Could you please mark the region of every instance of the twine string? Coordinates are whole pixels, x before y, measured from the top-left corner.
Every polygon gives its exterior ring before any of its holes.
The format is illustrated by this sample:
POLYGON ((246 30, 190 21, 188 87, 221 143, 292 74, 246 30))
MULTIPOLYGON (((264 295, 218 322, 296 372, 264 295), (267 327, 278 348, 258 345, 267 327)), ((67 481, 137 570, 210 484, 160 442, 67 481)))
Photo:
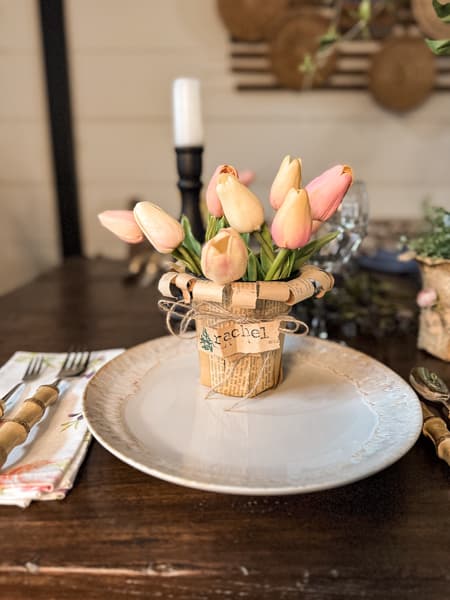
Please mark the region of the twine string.
MULTIPOLYGON (((310 331, 307 324, 287 313, 282 313, 273 317, 266 318, 238 315, 228 310, 219 304, 205 301, 194 307, 181 300, 160 299, 158 303, 158 307, 166 313, 166 327, 172 335, 185 339, 191 339, 196 336, 196 332, 188 333, 189 324, 199 318, 206 318, 214 320, 213 328, 230 321, 240 324, 259 323, 279 320, 278 332, 289 335, 295 334, 304 336, 310 331), (173 327, 176 320, 181 321, 177 330, 173 327)), ((244 353, 239 353, 228 358, 228 362, 223 379, 212 387, 211 387, 204 399, 209 399, 223 386, 231 381, 242 360, 248 356, 244 353)), ((265 356, 257 377, 250 390, 226 411, 231 412, 254 395, 260 383, 271 356, 271 351, 264 351, 265 356)))
POLYGON ((170 333, 178 337, 188 339, 196 336, 195 332, 191 334, 187 334, 189 326, 194 319, 205 318, 215 319, 213 327, 232 321, 241 324, 262 323, 277 320, 279 321, 279 332, 287 335, 294 334, 305 335, 309 332, 309 328, 307 324, 293 316, 286 313, 282 313, 273 317, 266 318, 260 317, 252 317, 244 315, 238 315, 218 304, 211 302, 201 302, 195 308, 182 300, 176 300, 160 299, 158 303, 159 308, 166 313, 166 325, 170 333), (174 328, 174 321, 181 321, 177 332, 174 328))

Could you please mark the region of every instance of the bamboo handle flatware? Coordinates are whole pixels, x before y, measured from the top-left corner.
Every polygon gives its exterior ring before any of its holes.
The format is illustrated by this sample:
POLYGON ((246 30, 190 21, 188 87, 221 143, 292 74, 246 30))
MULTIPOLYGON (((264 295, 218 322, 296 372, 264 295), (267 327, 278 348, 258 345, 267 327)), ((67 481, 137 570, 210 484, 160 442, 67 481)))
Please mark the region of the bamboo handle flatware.
POLYGON ((20 389, 24 387, 27 383, 36 379, 40 376, 42 369, 44 360, 42 356, 32 356, 28 364, 26 369, 20 382, 15 385, 0 399, 0 419, 4 416, 6 405, 9 399, 20 389))
POLYGON ((423 416, 423 424, 422 433, 433 442, 438 457, 446 462, 450 467, 450 432, 445 422, 441 417, 437 416, 422 402, 421 404, 423 416))
POLYGON ((42 418, 47 408, 55 403, 60 393, 59 383, 66 379, 78 376, 84 373, 89 363, 90 355, 89 351, 73 351, 68 353, 60 370, 55 381, 50 384, 40 386, 33 396, 23 401, 19 409, 12 418, 3 420, 0 426, 0 467, 5 463, 10 452, 17 446, 25 442, 31 430, 42 418))
MULTIPOLYGON (((410 371, 409 379, 412 386, 418 394, 428 402, 439 403, 443 404, 446 408, 446 412, 449 412, 449 393, 446 384, 440 379, 438 375, 423 367, 416 367, 410 371)), ((433 442, 438 457, 443 460, 450 466, 450 432, 444 419, 431 410, 424 402, 421 402, 423 421, 422 433, 433 442)))

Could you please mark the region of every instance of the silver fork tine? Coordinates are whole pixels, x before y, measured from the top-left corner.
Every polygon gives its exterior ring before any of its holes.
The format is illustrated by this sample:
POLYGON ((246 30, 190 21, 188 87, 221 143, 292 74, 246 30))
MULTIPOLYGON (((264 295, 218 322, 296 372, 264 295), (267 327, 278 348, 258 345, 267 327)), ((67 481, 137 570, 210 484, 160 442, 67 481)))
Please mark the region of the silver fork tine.
POLYGON ((91 352, 87 351, 84 352, 87 353, 85 360, 83 364, 83 367, 85 371, 89 363, 91 355, 91 352))
POLYGON ((33 371, 34 369, 34 365, 36 361, 36 357, 37 358, 39 357, 33 356, 29 362, 27 366, 27 368, 24 374, 24 377, 26 377, 30 375, 33 371))
POLYGON ((5 406, 8 401, 16 392, 20 388, 25 387, 26 383, 30 382, 38 377, 42 369, 43 361, 43 357, 39 355, 34 355, 29 361, 26 369, 22 377, 21 381, 12 387, 0 400, 0 419, 3 415, 5 410, 5 406))

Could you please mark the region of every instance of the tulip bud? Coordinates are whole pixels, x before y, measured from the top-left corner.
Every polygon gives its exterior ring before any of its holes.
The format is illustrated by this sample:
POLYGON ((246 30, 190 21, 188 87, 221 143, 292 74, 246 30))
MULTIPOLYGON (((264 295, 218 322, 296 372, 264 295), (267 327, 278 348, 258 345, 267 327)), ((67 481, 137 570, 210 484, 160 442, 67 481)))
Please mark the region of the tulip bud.
POLYGON ((297 189, 301 187, 301 178, 302 164, 300 159, 298 158, 291 160, 291 158, 288 154, 283 160, 276 176, 272 184, 269 198, 272 206, 275 210, 278 210, 282 204, 287 194, 291 188, 297 189))
POLYGON ((290 189, 282 205, 275 215, 271 228, 272 238, 279 248, 285 248, 293 250, 304 246, 309 240, 311 236, 312 220, 308 195, 304 189, 290 189))
POLYGON ((225 284, 239 279, 246 273, 248 258, 248 252, 246 244, 237 231, 231 228, 226 228, 219 231, 219 233, 203 246, 201 256, 201 265, 204 275, 209 279, 220 284, 225 284))
POLYGON ((168 254, 174 251, 184 241, 184 231, 182 225, 158 206, 149 202, 146 201, 137 203, 134 209, 134 216, 137 223, 144 234, 157 251, 164 254, 168 254))
POLYGON ((353 180, 353 173, 351 168, 347 165, 336 165, 323 173, 310 182, 305 188, 308 194, 310 202, 312 218, 319 221, 325 221, 331 217, 340 205, 345 195, 353 180))
POLYGON ((432 288, 424 288, 418 292, 416 300, 417 304, 420 308, 427 308, 433 306, 437 301, 437 295, 436 291, 432 288))
POLYGON ((216 169, 208 184, 206 192, 206 201, 208 210, 210 214, 218 218, 223 217, 223 209, 219 198, 216 191, 217 182, 219 175, 226 173, 231 174, 238 178, 238 174, 236 170, 233 166, 224 164, 225 165, 219 165, 216 169))
POLYGON ((125 242, 132 244, 136 244, 143 241, 144 237, 139 227, 136 222, 132 211, 124 210, 109 210, 103 212, 98 215, 98 219, 102 225, 116 235, 120 239, 125 242))
POLYGON ((244 170, 239 173, 238 178, 240 182, 244 185, 249 186, 254 181, 255 177, 255 172, 252 170, 244 170))
POLYGON ((259 230, 264 221, 264 210, 260 201, 247 187, 240 183, 236 177, 231 174, 220 174, 218 178, 218 184, 216 188, 217 194, 222 205, 225 216, 230 226, 240 233, 249 233, 259 230))

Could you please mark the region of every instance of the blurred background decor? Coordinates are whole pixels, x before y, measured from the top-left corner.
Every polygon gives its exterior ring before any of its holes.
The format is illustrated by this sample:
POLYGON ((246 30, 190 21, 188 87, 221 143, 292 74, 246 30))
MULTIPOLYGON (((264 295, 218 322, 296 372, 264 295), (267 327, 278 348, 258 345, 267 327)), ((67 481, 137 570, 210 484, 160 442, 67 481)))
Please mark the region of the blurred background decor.
MULTIPOLYGON (((432 93, 427 102, 398 118, 375 103, 364 85, 348 86, 348 77, 359 82, 365 73, 332 73, 333 88, 314 87, 301 93, 277 86, 267 68, 267 42, 232 42, 232 66, 244 69, 241 73, 230 72, 230 37, 219 14, 217 2, 209 0, 166 0, 155 7, 147 0, 0 0, 0 74, 4 85, 0 110, 0 197, 2 201, 0 275, 1 295, 74 256, 127 259, 127 247, 98 226, 96 215, 108 208, 123 210, 131 197, 155 202, 174 216, 179 216, 181 204, 172 127, 172 81, 179 77, 196 77, 202 84, 204 143, 202 179, 208 180, 219 161, 233 159, 238 170, 250 168, 256 173, 252 189, 270 211, 266 191, 277 170, 279 158, 285 152, 309 157, 304 174, 305 182, 341 158, 354 166, 356 177, 366 182, 370 193, 370 223, 362 244, 363 258, 381 265, 376 252, 387 250, 392 253, 399 236, 422 218, 422 199, 428 195, 436 205, 449 207, 450 170, 444 157, 450 155, 448 92, 432 93), (236 87, 236 82, 252 82, 244 95, 236 87)), ((349 69, 365 67, 384 36, 397 31, 389 5, 367 25, 369 38, 341 42, 335 61, 349 69), (354 57, 344 56, 348 46, 356 51, 354 57)), ((342 9, 341 38, 361 20, 351 0, 342 9)), ((279 5, 316 14, 314 7, 321 6, 321 17, 332 3, 280 1, 279 5)), ((444 73, 448 58, 438 56, 438 85, 450 83, 450 73, 444 73)), ((270 27, 278 21, 270 12, 266 22, 270 27)), ((147 261, 137 259, 132 265, 137 271, 147 261)), ((405 4, 395 15, 407 15, 405 4)), ((264 8, 276 3, 258 2, 264 8)), ((150 277, 156 266, 149 263, 150 277)), ((257 22, 248 15, 247 23, 257 22)))
MULTIPOLYGON (((262 14, 260 2, 244 0, 218 0, 219 13, 231 36, 230 45, 231 70, 235 76, 236 88, 241 91, 272 90, 284 88, 297 89, 345 90, 368 89, 380 105, 394 111, 403 112, 421 105, 433 91, 450 90, 450 57, 434 57, 424 40, 425 36, 438 40, 450 38, 450 25, 437 15, 430 0, 310 0, 290 0, 264 3, 266 13, 262 14)), ((429 46, 434 50, 433 41, 429 46)))

